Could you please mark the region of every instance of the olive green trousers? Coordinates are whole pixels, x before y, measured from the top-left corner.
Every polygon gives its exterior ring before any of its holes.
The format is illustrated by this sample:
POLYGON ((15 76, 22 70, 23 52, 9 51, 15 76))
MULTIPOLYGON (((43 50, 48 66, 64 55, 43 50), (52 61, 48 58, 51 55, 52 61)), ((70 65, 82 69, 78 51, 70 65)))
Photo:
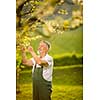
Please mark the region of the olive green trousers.
POLYGON ((51 81, 48 81, 44 79, 42 74, 43 72, 43 68, 36 68, 34 69, 33 78, 33 100, 51 100, 51 94, 52 92, 51 87, 52 89, 51 81))

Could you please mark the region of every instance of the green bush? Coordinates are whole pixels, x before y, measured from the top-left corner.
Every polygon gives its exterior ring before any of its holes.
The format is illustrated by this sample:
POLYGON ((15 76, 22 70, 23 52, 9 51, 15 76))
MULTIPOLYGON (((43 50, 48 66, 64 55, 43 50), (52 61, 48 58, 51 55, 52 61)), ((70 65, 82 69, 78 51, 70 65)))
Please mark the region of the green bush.
POLYGON ((73 55, 71 56, 65 56, 57 58, 54 58, 54 66, 61 66, 70 65, 74 65, 83 64, 83 56, 79 56, 73 55))

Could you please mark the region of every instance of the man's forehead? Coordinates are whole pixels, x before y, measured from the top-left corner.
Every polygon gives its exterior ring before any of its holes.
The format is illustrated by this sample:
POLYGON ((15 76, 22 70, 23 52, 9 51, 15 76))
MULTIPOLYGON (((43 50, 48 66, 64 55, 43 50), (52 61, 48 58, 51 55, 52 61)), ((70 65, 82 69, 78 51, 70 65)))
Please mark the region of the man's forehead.
POLYGON ((46 46, 49 48, 50 48, 50 46, 49 42, 45 41, 40 41, 40 46, 43 46, 41 45, 46 46))

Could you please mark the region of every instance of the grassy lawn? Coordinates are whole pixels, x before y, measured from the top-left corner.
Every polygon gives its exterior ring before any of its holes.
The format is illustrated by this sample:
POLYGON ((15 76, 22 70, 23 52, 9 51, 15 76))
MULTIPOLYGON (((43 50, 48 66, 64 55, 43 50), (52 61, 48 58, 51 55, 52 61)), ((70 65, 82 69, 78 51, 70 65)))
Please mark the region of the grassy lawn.
MULTIPOLYGON (((83 76, 81 75, 83 75, 82 71, 83 73, 83 69, 82 65, 75 65, 71 66, 61 66, 57 67, 57 66, 54 67, 53 78, 53 85, 52 100, 80 100, 84 99, 82 98, 83 94, 83 90, 82 86, 83 80, 83 76)), ((17 94, 17 99, 15 100, 32 100, 32 85, 31 70, 26 70, 24 69, 21 73, 19 83, 20 83, 20 87, 21 93, 17 94)))

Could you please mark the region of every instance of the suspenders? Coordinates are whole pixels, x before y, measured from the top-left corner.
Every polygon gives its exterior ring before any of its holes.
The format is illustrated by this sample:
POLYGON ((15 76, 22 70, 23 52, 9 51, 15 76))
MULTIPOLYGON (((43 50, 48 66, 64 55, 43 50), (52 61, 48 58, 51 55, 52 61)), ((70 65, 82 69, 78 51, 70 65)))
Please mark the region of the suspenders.
MULTIPOLYGON (((37 68, 35 63, 34 69, 37 68)), ((42 68, 43 68, 43 66, 39 67, 42 68)))

